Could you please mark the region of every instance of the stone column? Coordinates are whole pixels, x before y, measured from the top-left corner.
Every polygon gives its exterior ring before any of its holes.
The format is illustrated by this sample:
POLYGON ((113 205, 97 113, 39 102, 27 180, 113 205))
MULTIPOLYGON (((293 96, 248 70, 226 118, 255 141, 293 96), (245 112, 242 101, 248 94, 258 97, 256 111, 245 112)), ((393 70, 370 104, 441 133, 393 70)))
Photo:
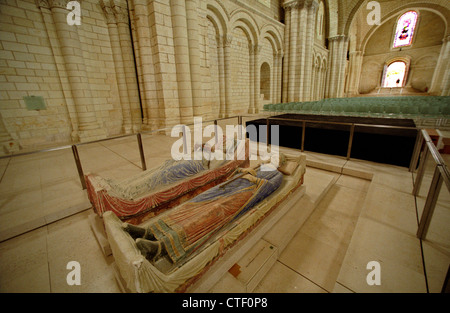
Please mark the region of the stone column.
POLYGON ((115 0, 117 1, 112 1, 115 18, 116 20, 122 54, 123 64, 123 68, 126 79, 126 88, 128 95, 128 103, 123 104, 125 114, 124 119, 124 125, 127 127, 131 126, 132 130, 135 132, 139 131, 141 126, 141 119, 139 97, 136 87, 137 86, 136 71, 132 46, 129 22, 128 8, 125 0, 115 0))
POLYGON ((112 8, 108 2, 100 1, 101 6, 105 15, 107 21, 108 29, 113 56, 114 63, 118 87, 120 104, 122 109, 123 123, 123 131, 127 134, 132 132, 132 127, 130 107, 130 103, 128 95, 127 81, 124 69, 124 64, 122 56, 122 51, 120 41, 119 33, 113 8, 112 8))
POLYGON ((262 47, 261 45, 255 45, 254 48, 254 66, 253 64, 254 70, 254 95, 255 93, 254 102, 253 113, 258 113, 260 109, 261 105, 261 90, 260 86, 261 82, 260 67, 260 63, 259 58, 262 47))
POLYGON ((315 101, 316 99, 315 95, 316 93, 317 85, 316 80, 318 79, 317 64, 312 64, 311 72, 312 70, 311 81, 311 92, 310 101, 315 101))
POLYGON ((226 90, 225 75, 225 71, 224 50, 224 40, 222 36, 219 36, 217 39, 218 58, 219 68, 219 84, 220 104, 219 117, 221 118, 225 117, 226 100, 225 97, 226 90))
POLYGON ((330 56, 329 60, 330 64, 328 73, 327 84, 326 97, 331 98, 342 97, 344 94, 345 70, 346 64, 346 57, 348 46, 348 37, 341 35, 329 38, 329 44, 330 56))
POLYGON ((76 107, 73 99, 74 99, 68 78, 68 75, 66 67, 57 35, 55 25, 53 22, 53 17, 49 7, 48 0, 37 0, 36 4, 40 11, 41 12, 45 27, 49 40, 50 45, 55 59, 56 67, 61 84, 63 94, 71 126, 71 138, 73 142, 79 141, 78 128, 78 116, 76 107))
POLYGON ((283 77, 282 102, 288 102, 288 91, 289 73, 290 67, 289 69, 290 55, 290 33, 291 21, 290 23, 291 17, 291 6, 286 6, 284 7, 285 13, 285 27, 284 38, 286 55, 283 61, 283 66, 284 70, 283 73, 283 77))
POLYGON ((203 90, 200 63, 199 25, 197 9, 198 5, 198 0, 186 0, 186 12, 188 37, 190 66, 193 109, 194 116, 208 116, 212 113, 210 107, 204 107, 203 102, 204 100, 202 90, 203 90))
POLYGON ((278 55, 277 57, 278 52, 276 51, 274 51, 273 56, 273 64, 271 69, 270 82, 271 87, 270 92, 271 92, 270 97, 272 103, 276 103, 277 93, 277 81, 278 61, 278 55))
POLYGON ((292 0, 294 1, 285 2, 284 7, 286 11, 286 21, 285 34, 289 34, 289 38, 285 38, 287 58, 284 63, 284 71, 288 70, 288 73, 284 75, 283 82, 283 92, 287 93, 283 101, 300 101, 309 100, 311 94, 312 56, 312 49, 314 41, 314 36, 316 13, 318 6, 317 0, 292 0))
POLYGON ((133 4, 134 19, 132 19, 132 24, 135 28, 136 40, 135 53, 138 64, 139 76, 139 81, 141 89, 141 94, 143 117, 143 126, 147 129, 154 129, 158 128, 159 115, 157 91, 154 64, 153 48, 151 44, 151 32, 149 20, 149 8, 147 4, 147 0, 135 0, 131 3, 133 4))
POLYGON ((232 87, 231 80, 231 68, 232 64, 231 57, 231 46, 233 38, 230 34, 224 35, 224 63, 225 85, 225 113, 226 117, 232 116, 232 102, 231 91, 232 87))
POLYGON ((187 22, 186 15, 186 4, 185 0, 171 0, 170 4, 172 16, 173 38, 175 51, 176 73, 178 86, 178 90, 180 113, 180 122, 187 124, 192 122, 194 112, 193 107, 193 102, 191 78, 190 53, 189 48, 187 22))
POLYGON ((436 95, 449 96, 450 88, 450 77, 449 79, 450 71, 450 35, 449 37, 444 38, 439 57, 437 63, 436 67, 431 84, 430 88, 429 93, 436 95))
POLYGON ((106 136, 105 130, 100 127, 97 121, 94 108, 92 102, 92 97, 87 76, 80 39, 78 35, 78 29, 76 25, 70 25, 66 22, 69 11, 66 7, 69 0, 49 0, 39 2, 39 6, 47 5, 51 12, 61 50, 65 64, 69 82, 78 119, 78 133, 76 129, 72 135, 72 139, 78 139, 82 141, 99 139, 106 136))
POLYGON ((306 27, 306 41, 303 47, 305 50, 305 59, 302 65, 305 70, 303 74, 303 83, 304 87, 303 90, 302 101, 311 101, 312 86, 311 88, 312 76, 312 72, 314 65, 314 63, 312 51, 314 43, 314 34, 316 22, 316 13, 319 6, 317 1, 314 0, 309 2, 305 1, 305 6, 303 10, 305 10, 307 18, 306 25, 302 22, 302 27, 306 27))
POLYGON ((363 54, 362 51, 351 51, 349 60, 350 62, 349 71, 348 84, 347 91, 346 89, 347 96, 354 96, 359 94, 358 90, 359 88, 359 80, 361 72, 362 62, 363 58, 363 54))
POLYGON ((276 91, 277 91, 276 96, 276 102, 281 102, 282 100, 282 77, 283 61, 284 51, 280 49, 277 54, 278 62, 277 74, 277 78, 276 91))
POLYGON ((253 44, 249 44, 249 97, 249 102, 248 113, 251 114, 255 113, 254 107, 255 105, 256 87, 256 83, 254 82, 255 76, 255 48, 253 44))
POLYGON ((295 3, 291 4, 290 36, 289 57, 289 65, 288 88, 288 102, 295 101, 296 85, 298 78, 296 71, 297 58, 298 48, 297 41, 298 43, 299 27, 299 5, 296 1, 295 3))
POLYGON ((298 61, 296 65, 295 72, 296 76, 295 89, 295 101, 303 101, 304 91, 305 74, 307 71, 305 67, 306 56, 307 34, 308 29, 307 20, 307 3, 304 1, 299 1, 297 5, 299 8, 299 22, 295 27, 299 29, 298 34, 298 41, 296 55, 298 61))

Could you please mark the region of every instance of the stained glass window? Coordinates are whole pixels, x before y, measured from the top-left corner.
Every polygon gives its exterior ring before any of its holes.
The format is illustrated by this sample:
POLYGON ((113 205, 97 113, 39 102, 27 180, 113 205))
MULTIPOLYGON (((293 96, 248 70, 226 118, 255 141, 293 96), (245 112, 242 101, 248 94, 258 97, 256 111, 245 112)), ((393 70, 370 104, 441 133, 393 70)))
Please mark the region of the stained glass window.
POLYGON ((406 71, 406 66, 405 62, 401 61, 397 61, 392 63, 387 67, 387 68, 385 72, 384 82, 383 87, 389 88, 396 87, 402 87, 406 71))
POLYGON ((398 21, 393 46, 394 48, 407 46, 411 45, 415 29, 418 14, 414 11, 408 11, 401 16, 398 21))

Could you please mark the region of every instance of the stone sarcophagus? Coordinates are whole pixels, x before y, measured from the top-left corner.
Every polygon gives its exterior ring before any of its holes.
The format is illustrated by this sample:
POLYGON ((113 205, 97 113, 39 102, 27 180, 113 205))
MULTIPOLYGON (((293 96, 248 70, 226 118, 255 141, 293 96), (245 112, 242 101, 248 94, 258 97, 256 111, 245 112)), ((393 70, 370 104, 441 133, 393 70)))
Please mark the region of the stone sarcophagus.
POLYGON ((196 283, 213 272, 215 263, 230 255, 237 249, 243 249, 250 245, 240 244, 255 235, 262 237, 261 228, 267 220, 279 215, 277 210, 290 195, 303 184, 303 179, 306 167, 306 155, 300 153, 289 155, 283 155, 286 164, 268 170, 261 167, 240 169, 226 181, 205 191, 189 200, 158 215, 138 225, 132 225, 124 222, 111 212, 106 212, 103 217, 107 237, 115 260, 116 272, 129 292, 185 292, 195 287, 196 283))
POLYGON ((164 211, 182 203, 192 198, 202 192, 224 181, 235 172, 238 167, 249 167, 249 149, 248 140, 242 141, 231 140, 232 144, 228 143, 226 139, 221 142, 226 147, 232 147, 232 154, 223 153, 223 157, 210 160, 203 158, 199 160, 168 160, 158 167, 147 170, 125 180, 119 182, 90 173, 85 175, 88 197, 93 206, 95 213, 102 217, 105 212, 113 212, 119 219, 134 224, 138 224, 155 216, 164 211))

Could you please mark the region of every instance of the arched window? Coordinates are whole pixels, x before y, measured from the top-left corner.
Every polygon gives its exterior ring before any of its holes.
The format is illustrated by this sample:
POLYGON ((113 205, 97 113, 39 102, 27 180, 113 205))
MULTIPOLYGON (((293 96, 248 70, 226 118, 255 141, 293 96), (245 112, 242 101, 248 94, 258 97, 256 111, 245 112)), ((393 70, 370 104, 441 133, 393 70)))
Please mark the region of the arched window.
POLYGON ((396 61, 389 64, 390 65, 386 68, 383 80, 383 87, 387 88, 398 87, 402 87, 404 83, 406 71, 406 63, 402 61, 396 61))
POLYGON ((269 63, 265 62, 261 65, 260 74, 260 93, 265 95, 264 96, 263 100, 269 100, 270 98, 270 68, 269 63))
POLYGON ((414 11, 408 11, 401 16, 398 20, 393 43, 393 48, 398 48, 400 47, 411 46, 416 26, 418 14, 414 11))

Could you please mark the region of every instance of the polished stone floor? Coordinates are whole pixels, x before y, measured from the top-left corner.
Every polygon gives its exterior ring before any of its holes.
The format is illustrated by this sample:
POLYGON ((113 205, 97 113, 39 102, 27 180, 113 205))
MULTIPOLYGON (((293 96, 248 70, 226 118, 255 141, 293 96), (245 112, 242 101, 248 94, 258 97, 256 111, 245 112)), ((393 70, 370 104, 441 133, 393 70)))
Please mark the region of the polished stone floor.
MULTIPOLYGON (((254 292, 318 293, 337 292, 440 292, 450 260, 450 240, 448 226, 450 215, 448 192, 443 187, 426 240, 418 240, 416 233, 432 171, 427 171, 419 197, 412 196, 414 175, 405 168, 306 152, 307 157, 306 192, 302 200, 306 203, 314 198, 314 209, 282 251, 270 269, 255 288, 254 292), (381 284, 372 286, 365 281, 370 271, 366 265, 372 261, 379 262, 381 270, 381 284), (327 188, 317 189, 325 180, 327 188)), ((88 217, 92 212, 86 193, 82 190, 71 149, 0 159, 0 292, 120 292, 110 265, 115 259, 104 256, 89 225, 88 217), (69 286, 65 278, 70 271, 66 265, 71 261, 78 261, 81 267, 81 286, 69 286)), ((107 177, 121 179, 142 171, 136 138, 131 137, 79 146, 79 153, 84 172, 94 172, 107 177)), ((175 139, 161 135, 143 135, 143 144, 148 168, 155 167, 170 156, 170 148, 175 139)), ((216 292, 238 292, 230 282, 233 278, 228 272, 211 291, 216 292)))

